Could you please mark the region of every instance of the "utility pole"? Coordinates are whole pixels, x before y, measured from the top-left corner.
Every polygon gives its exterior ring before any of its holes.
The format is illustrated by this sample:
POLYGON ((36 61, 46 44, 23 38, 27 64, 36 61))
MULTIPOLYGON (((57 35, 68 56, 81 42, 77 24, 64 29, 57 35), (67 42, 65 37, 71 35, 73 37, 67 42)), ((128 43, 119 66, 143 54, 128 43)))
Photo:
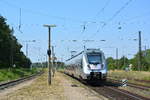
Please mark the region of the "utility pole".
POLYGON ((123 58, 124 62, 125 63, 123 64, 125 68, 126 66, 126 58, 124 54, 123 58))
POLYGON ((43 26, 48 28, 48 51, 47 52, 49 57, 48 58, 48 84, 51 85, 51 71, 52 69, 50 64, 51 62, 51 27, 56 27, 56 25, 43 25, 43 26))
POLYGON ((146 44, 144 47, 145 51, 147 50, 146 44))
POLYGON ((117 69, 119 69, 118 60, 118 48, 116 48, 116 65, 117 69))
POLYGON ((139 56, 138 54, 139 58, 138 61, 139 59, 138 64, 138 70, 140 71, 142 66, 141 65, 142 54, 141 45, 141 31, 139 31, 139 56))
POLYGON ((28 56, 29 51, 28 53, 29 46, 29 43, 34 42, 36 42, 36 40, 27 40, 22 42, 25 42, 26 56, 27 58, 28 56))
POLYGON ((10 66, 13 67, 14 63, 13 65, 14 61, 13 59, 15 58, 13 58, 14 54, 13 55, 14 51, 14 45, 13 41, 14 29, 12 27, 11 38, 12 40, 11 45, 10 58, 10 66))
MULTIPOLYGON (((29 40, 25 41, 22 42, 25 42, 26 53, 26 57, 29 58, 28 55, 29 51, 28 53, 29 43, 30 42, 36 42, 36 40, 29 40)), ((30 66, 30 69, 32 69, 32 66, 30 66)), ((27 63, 29 63, 28 61, 27 63)))

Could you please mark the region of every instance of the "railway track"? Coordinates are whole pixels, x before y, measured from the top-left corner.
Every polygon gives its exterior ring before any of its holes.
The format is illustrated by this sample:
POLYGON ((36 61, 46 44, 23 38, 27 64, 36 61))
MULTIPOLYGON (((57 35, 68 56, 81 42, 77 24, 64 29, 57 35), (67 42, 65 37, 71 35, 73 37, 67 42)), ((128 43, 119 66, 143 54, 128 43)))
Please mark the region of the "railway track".
POLYGON ((120 83, 112 82, 108 81, 104 82, 98 81, 100 82, 95 81, 97 82, 87 82, 83 80, 81 80, 73 76, 66 73, 65 74, 77 80, 87 86, 101 95, 102 95, 111 100, 150 100, 150 98, 148 98, 132 93, 118 88, 120 85, 120 83))
POLYGON ((8 81, 10 82, 0 83, 0 91, 4 90, 5 89, 16 85, 28 80, 30 80, 38 76, 39 76, 44 73, 44 71, 40 71, 42 72, 39 72, 35 74, 22 78, 16 80, 8 81))
MULTIPOLYGON (((141 85, 128 82, 127 81, 127 86, 132 87, 139 89, 150 91, 150 87, 148 86, 141 85)), ((121 85, 123 83, 119 80, 115 80, 115 79, 108 78, 109 81, 115 82, 121 85)))
POLYGON ((90 86, 90 88, 94 90, 98 93, 112 100, 150 100, 150 99, 140 96, 136 94, 131 93, 127 91, 119 89, 116 87, 107 86, 99 87, 100 86, 94 87, 90 86))

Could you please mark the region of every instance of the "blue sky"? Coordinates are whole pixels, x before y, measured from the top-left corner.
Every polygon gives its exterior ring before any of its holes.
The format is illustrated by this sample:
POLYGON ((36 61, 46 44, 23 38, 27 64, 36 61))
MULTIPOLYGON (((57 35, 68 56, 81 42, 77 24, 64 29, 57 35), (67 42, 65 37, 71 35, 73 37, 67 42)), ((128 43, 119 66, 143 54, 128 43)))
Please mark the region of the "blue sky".
POLYGON ((55 47, 55 53, 59 60, 61 58, 66 59, 70 57, 70 51, 74 50, 78 52, 83 50, 83 45, 85 44, 87 48, 101 48, 108 58, 110 56, 115 57, 115 48, 119 48, 119 57, 124 55, 128 57, 128 58, 132 58, 134 54, 138 51, 138 41, 132 41, 138 38, 138 30, 142 31, 142 46, 144 51, 145 44, 148 49, 150 46, 150 32, 149 28, 150 24, 149 19, 150 21, 150 0, 23 0, 0 0, 0 15, 4 16, 7 20, 7 23, 12 27, 14 27, 15 33, 14 33, 18 40, 23 46, 22 50, 25 52, 25 46, 26 42, 24 41, 36 40, 36 43, 28 42, 29 46, 29 56, 33 62, 40 60, 45 60, 46 50, 47 50, 48 32, 47 28, 43 27, 43 24, 55 24, 58 26, 52 29, 52 43, 55 47), (88 42, 84 43, 83 40, 94 40, 94 42, 88 42), (21 28, 22 34, 19 30, 19 23, 21 23, 21 28), (20 16, 20 7, 21 9, 21 17, 20 16), (75 42, 70 40, 78 40, 75 42), (99 40, 107 40, 104 42, 99 40), (21 18, 21 21, 19 19, 21 18))

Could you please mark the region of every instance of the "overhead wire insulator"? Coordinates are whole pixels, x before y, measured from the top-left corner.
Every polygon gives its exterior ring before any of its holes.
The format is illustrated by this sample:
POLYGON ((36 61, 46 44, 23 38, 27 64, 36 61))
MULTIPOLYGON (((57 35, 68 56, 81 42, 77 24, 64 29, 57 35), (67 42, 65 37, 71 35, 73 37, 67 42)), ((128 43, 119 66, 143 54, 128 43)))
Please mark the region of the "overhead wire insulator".
POLYGON ((23 33, 21 30, 21 24, 22 26, 21 21, 21 9, 20 7, 19 18, 19 26, 18 26, 20 34, 21 33, 23 33))

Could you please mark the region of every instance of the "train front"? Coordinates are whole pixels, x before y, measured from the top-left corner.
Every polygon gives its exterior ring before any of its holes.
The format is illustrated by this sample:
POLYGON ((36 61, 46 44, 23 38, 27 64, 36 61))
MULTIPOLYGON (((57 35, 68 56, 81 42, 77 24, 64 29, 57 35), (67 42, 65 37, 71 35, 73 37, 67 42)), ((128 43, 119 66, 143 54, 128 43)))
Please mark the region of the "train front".
POLYGON ((85 63, 85 67, 84 69, 86 76, 88 80, 96 80, 94 79, 98 80, 96 79, 101 80, 106 80, 107 74, 107 68, 106 61, 104 55, 104 53, 100 51, 96 51, 94 50, 92 51, 87 52, 89 51, 87 51, 85 55, 86 55, 85 58, 85 59, 87 63, 85 63))

